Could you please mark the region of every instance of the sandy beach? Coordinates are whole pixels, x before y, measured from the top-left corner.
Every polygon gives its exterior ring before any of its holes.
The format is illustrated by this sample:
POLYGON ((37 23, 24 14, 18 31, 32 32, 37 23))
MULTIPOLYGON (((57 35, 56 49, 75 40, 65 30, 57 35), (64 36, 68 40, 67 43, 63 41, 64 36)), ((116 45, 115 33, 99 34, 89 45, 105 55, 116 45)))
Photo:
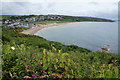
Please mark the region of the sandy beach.
POLYGON ((22 32, 20 33, 27 34, 34 35, 35 33, 44 28, 46 28, 56 26, 69 23, 74 23, 72 22, 68 22, 64 23, 54 23, 42 24, 37 24, 37 27, 32 28, 25 30, 22 32))

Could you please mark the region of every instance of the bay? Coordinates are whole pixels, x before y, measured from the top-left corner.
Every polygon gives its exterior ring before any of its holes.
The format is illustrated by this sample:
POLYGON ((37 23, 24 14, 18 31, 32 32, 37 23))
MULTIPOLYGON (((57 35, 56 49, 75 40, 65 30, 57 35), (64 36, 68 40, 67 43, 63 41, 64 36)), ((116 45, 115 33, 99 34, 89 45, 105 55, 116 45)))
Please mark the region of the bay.
POLYGON ((38 31, 35 35, 37 35, 43 37, 48 40, 60 42, 64 44, 71 45, 71 44, 73 45, 77 45, 77 46, 89 49, 93 51, 97 51, 101 48, 108 47, 106 48, 110 48, 112 53, 118 53, 118 23, 116 22, 78 22, 74 23, 71 23, 57 26, 41 29, 43 30, 38 31), (109 47, 106 45, 110 45, 109 47))

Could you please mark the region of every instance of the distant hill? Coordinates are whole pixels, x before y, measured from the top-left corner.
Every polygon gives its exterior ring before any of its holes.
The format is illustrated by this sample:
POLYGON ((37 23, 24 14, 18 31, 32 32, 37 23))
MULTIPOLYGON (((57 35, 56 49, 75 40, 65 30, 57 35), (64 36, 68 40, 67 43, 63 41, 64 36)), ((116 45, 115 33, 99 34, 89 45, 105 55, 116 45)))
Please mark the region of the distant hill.
POLYGON ((39 20, 43 20, 41 21, 49 20, 47 21, 52 20, 57 20, 70 21, 92 21, 105 22, 115 22, 113 20, 101 18, 89 17, 77 16, 73 16, 59 15, 3 15, 2 18, 5 19, 22 19, 36 17, 38 21, 39 20), (39 18, 39 19, 38 20, 38 18, 39 18))
POLYGON ((37 25, 35 24, 41 24, 52 23, 50 22, 54 23, 58 23, 71 22, 81 22, 85 21, 96 22, 115 22, 113 20, 100 18, 90 17, 84 17, 80 16, 82 17, 77 16, 73 16, 59 15, 2 15, 2 18, 0 18, 1 23, 2 27, 12 27, 10 28, 19 27, 31 27, 29 26, 30 24, 32 28, 33 27, 37 25))

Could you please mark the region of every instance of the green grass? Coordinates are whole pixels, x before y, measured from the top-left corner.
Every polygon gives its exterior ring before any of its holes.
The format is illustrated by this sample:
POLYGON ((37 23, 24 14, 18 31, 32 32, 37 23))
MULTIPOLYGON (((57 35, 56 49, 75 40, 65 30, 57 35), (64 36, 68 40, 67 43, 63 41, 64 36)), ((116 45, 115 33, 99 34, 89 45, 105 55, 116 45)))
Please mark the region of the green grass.
POLYGON ((83 48, 73 45, 65 45, 58 42, 50 41, 47 40, 41 37, 28 35, 22 34, 16 33, 18 32, 13 32, 13 29, 5 28, 3 28, 3 36, 2 34, 3 40, 3 44, 8 44, 13 45, 13 41, 14 42, 17 44, 23 44, 27 46, 37 47, 35 48, 38 49, 44 48, 49 50, 53 47, 51 46, 57 47, 55 48, 63 51, 61 52, 67 52, 71 51, 78 52, 76 51, 81 52, 92 52, 90 50, 83 48))
MULTIPOLYGON (((91 52, 90 50, 73 45, 64 45, 60 43, 51 41, 49 41, 41 37, 28 35, 22 34, 17 33, 19 32, 15 32, 12 30, 14 29, 4 28, 3 27, 3 32, 2 36, 3 44, 2 64, 2 66, 3 80, 10 79, 16 79, 14 78, 21 80, 25 78, 36 79, 44 78, 45 79, 52 79, 57 78, 61 79, 68 78, 106 78, 120 78, 120 76, 118 72, 119 71, 120 61, 120 55, 115 54, 111 53, 101 52, 91 52)), ((13 30, 18 30, 20 28, 16 28, 16 29, 13 30)))
POLYGON ((43 24, 56 23, 60 23, 71 22, 69 21, 41 21, 39 22, 25 22, 25 23, 38 24, 43 24))

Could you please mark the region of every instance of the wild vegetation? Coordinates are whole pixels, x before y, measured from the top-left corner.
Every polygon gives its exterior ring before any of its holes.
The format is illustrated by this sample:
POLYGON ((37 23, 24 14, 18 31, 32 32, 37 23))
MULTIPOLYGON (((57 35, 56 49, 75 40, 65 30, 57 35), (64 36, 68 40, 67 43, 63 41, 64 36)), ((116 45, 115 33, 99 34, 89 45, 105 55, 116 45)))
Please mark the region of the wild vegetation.
POLYGON ((25 28, 14 28, 16 29, 3 28, 3 33, 2 31, 3 35, 2 36, 3 44, 8 44, 8 43, 12 45, 13 41, 14 42, 17 44, 23 44, 27 46, 37 47, 36 48, 36 49, 39 48, 44 48, 50 50, 51 48, 51 46, 57 47, 55 48, 63 51, 62 52, 76 51, 81 52, 92 52, 90 50, 83 48, 77 47, 79 46, 71 45, 64 45, 58 42, 50 41, 47 40, 41 37, 28 35, 22 34, 17 33, 22 30, 21 29, 23 30, 25 28))
POLYGON ((72 79, 73 78, 79 79, 86 78, 86 79, 91 78, 104 78, 105 80, 108 79, 116 79, 120 78, 119 70, 120 66, 120 55, 115 54, 111 53, 101 52, 93 52, 87 49, 83 48, 73 45, 64 45, 58 42, 49 41, 41 37, 29 35, 18 33, 22 29, 23 31, 23 28, 9 29, 11 28, 3 28, 2 41, 3 45, 2 64, 2 70, 3 80, 12 79, 16 79, 20 80, 27 79, 46 79, 50 80, 56 79, 60 79, 64 80, 66 78, 72 79))
POLYGON ((68 79, 76 78, 77 79, 84 79, 84 80, 93 78, 97 78, 112 79, 116 79, 120 78, 119 70, 120 66, 120 55, 114 54, 115 53, 99 52, 93 52, 85 48, 82 48, 75 45, 65 45, 58 42, 50 41, 45 39, 41 37, 30 35, 21 34, 20 32, 29 28, 30 24, 34 24, 31 26, 36 26, 35 24, 59 23, 67 22, 86 21, 99 21, 99 22, 103 21, 110 22, 114 22, 111 20, 98 18, 88 17, 77 17, 73 16, 57 15, 37 15, 39 16, 33 15, 26 16, 14 15, 5 15, 3 16, 2 17, 2 23, 0 23, 0 33, 2 32, 0 39, 2 38, 2 43, 0 43, 0 48, 1 46, 2 44, 2 50, 0 49, 2 52, 1 56, 2 60, 1 59, 2 70, 0 73, 2 73, 2 78, 0 79, 7 80, 12 79, 19 80, 30 79, 35 80, 33 79, 39 80, 43 79, 48 80, 59 79, 64 80, 65 78, 68 79), (27 25, 28 27, 24 27, 27 25), (23 27, 20 26, 25 26, 23 27))

